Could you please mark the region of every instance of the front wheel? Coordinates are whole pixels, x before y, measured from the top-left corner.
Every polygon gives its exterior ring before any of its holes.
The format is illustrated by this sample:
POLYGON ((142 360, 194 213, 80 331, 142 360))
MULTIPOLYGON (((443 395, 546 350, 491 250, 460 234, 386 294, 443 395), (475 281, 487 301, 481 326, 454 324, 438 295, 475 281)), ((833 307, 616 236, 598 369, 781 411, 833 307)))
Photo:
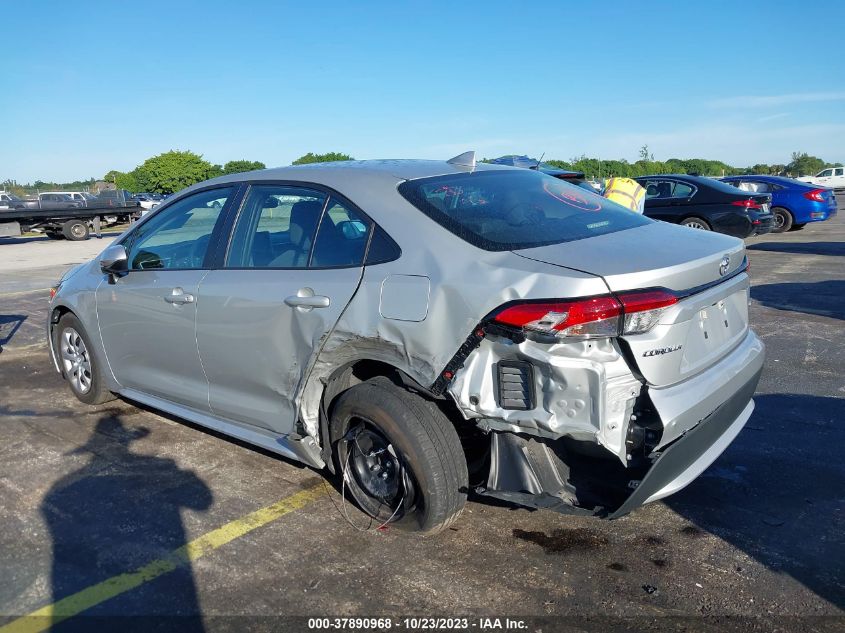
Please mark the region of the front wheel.
POLYGON ((79 319, 70 312, 61 317, 54 331, 54 343, 58 356, 63 375, 68 382, 72 392, 79 400, 87 404, 99 404, 114 399, 114 395, 107 389, 101 371, 99 363, 94 353, 88 337, 79 319))
POLYGON ((452 424, 435 403, 394 384, 386 377, 377 377, 348 389, 338 398, 331 412, 332 440, 337 468, 355 501, 371 518, 380 523, 395 523, 398 527, 427 534, 438 533, 455 521, 464 507, 468 483, 467 463, 458 436, 452 424))
POLYGON ((787 209, 780 207, 775 207, 772 209, 773 217, 773 227, 772 232, 776 233, 780 233, 788 231, 793 227, 793 218, 791 214, 787 209))
POLYGON ((680 224, 687 227, 702 230, 708 231, 712 230, 709 224, 704 220, 700 218, 696 217, 690 217, 683 220, 680 224))

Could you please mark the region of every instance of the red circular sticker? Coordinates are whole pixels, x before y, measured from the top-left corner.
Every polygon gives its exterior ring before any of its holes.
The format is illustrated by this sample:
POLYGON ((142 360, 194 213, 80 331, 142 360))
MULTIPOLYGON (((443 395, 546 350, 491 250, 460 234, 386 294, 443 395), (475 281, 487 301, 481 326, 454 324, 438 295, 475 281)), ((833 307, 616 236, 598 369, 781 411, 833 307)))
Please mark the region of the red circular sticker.
POLYGON ((599 200, 591 200, 578 189, 574 187, 561 191, 553 191, 549 188, 551 183, 544 183, 543 187, 548 194, 562 202, 583 211, 597 211, 601 210, 601 204, 599 200))

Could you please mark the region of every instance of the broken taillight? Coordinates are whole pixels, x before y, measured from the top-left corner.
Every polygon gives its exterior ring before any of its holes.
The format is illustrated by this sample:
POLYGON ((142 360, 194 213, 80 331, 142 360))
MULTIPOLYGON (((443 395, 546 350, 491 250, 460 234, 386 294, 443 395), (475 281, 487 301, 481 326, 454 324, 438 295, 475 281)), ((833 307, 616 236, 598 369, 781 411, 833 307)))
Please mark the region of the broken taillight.
POLYGON ((623 293, 616 296, 602 296, 562 301, 522 302, 508 305, 494 315, 493 319, 498 323, 529 331, 553 334, 560 338, 592 338, 617 336, 621 334, 635 334, 647 332, 655 326, 665 309, 678 301, 678 297, 666 290, 657 289, 623 293))

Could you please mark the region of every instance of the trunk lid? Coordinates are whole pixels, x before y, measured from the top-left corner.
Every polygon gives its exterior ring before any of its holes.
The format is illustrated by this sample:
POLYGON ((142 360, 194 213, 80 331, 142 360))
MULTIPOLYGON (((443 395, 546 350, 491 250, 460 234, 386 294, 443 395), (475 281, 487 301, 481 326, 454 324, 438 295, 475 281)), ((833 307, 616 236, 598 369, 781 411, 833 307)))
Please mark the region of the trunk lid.
POLYGON ((648 332, 620 337, 630 350, 636 368, 649 384, 659 386, 674 384, 703 371, 722 358, 741 342, 748 330, 748 276, 740 273, 745 265, 745 248, 741 240, 714 233, 681 227, 661 222, 655 222, 645 226, 573 242, 516 251, 517 255, 552 265, 573 269, 601 276, 611 291, 616 292, 661 287, 674 291, 682 297, 678 303, 665 309, 657 325, 648 332))

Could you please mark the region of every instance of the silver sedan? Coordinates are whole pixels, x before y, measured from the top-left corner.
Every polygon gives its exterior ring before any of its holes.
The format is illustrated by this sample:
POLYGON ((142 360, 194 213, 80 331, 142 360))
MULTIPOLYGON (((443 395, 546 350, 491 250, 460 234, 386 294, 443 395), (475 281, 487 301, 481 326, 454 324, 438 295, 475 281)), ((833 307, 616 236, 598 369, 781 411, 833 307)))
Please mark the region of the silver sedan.
POLYGON ((339 475, 342 487, 372 519, 426 532, 440 531, 459 516, 469 490, 524 506, 613 518, 684 487, 704 470, 738 434, 750 415, 764 357, 763 345, 748 326, 749 277, 742 240, 649 220, 578 187, 530 170, 477 163, 470 152, 449 161, 359 161, 274 169, 225 176, 190 187, 154 209, 93 261, 66 272, 52 296, 48 329, 54 363, 79 399, 93 405, 119 395, 339 475))

